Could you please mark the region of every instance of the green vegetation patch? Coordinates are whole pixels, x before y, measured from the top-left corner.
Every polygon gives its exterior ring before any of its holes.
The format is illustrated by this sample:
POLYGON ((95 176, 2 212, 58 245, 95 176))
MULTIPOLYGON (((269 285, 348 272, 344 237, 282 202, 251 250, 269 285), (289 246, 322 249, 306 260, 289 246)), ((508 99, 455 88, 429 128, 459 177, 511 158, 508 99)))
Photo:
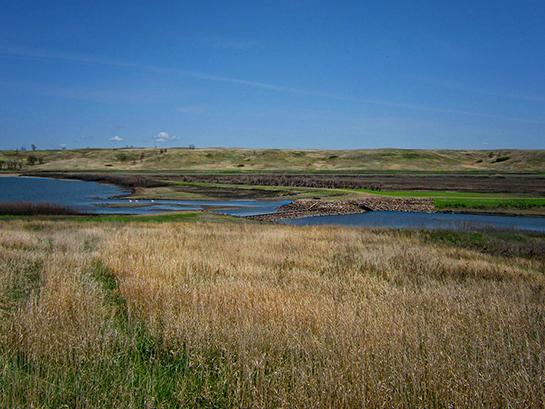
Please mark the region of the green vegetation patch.
POLYGON ((449 191, 374 191, 367 189, 357 189, 375 195, 393 197, 416 198, 432 198, 434 204, 437 209, 470 209, 485 210, 506 209, 521 210, 545 208, 545 198, 533 197, 518 197, 510 194, 494 193, 463 192, 449 191))
POLYGON ((517 257, 542 260, 545 264, 545 235, 536 233, 503 231, 501 232, 474 232, 452 231, 427 231, 422 233, 424 241, 428 243, 448 245, 476 250, 480 252, 496 256, 517 257))
POLYGON ((0 215, 0 220, 21 220, 44 221, 62 221, 85 222, 104 222, 119 223, 142 222, 156 223, 171 222, 189 222, 199 220, 202 215, 200 212, 181 212, 179 213, 171 213, 147 215, 95 215, 83 216, 28 216, 0 215))
POLYGON ((455 198, 450 199, 444 198, 434 198, 434 206, 439 209, 461 209, 465 208, 470 209, 481 209, 485 210, 502 209, 528 209, 545 208, 545 198, 517 198, 509 199, 505 198, 501 199, 455 198))
POLYGON ((82 222, 116 222, 120 223, 137 222, 143 222, 158 223, 182 221, 196 221, 199 217, 201 213, 197 212, 189 212, 185 213, 172 213, 148 215, 118 215, 84 216, 71 218, 71 220, 82 222))
MULTIPOLYGON (((186 347, 175 350, 167 349, 162 340, 151 335, 144 324, 129 313, 127 303, 121 294, 117 280, 100 260, 95 260, 80 279, 95 282, 101 289, 104 305, 112 311, 112 321, 100 324, 109 335, 108 341, 91 355, 76 356, 58 361, 44 357, 37 362, 21 345, 17 348, 0 347, 0 395, 7 407, 30 407, 37 396, 28 396, 26 392, 31 390, 38 394, 44 408, 71 407, 93 407, 110 408, 127 407, 150 408, 207 407, 226 407, 228 394, 225 379, 220 368, 221 354, 211 357, 206 366, 203 362, 193 362, 186 347)), ((35 272, 42 266, 33 264, 29 270, 31 277, 13 285, 25 289, 31 281, 33 287, 39 287, 35 272)), ((24 295, 18 291, 16 298, 19 306, 24 300, 24 295)), ((26 277, 28 272, 25 266, 20 272, 26 277)))
POLYGON ((118 365, 114 364, 111 369, 113 373, 106 373, 108 380, 116 385, 123 382, 128 382, 132 390, 136 391, 134 399, 140 407, 148 407, 158 405, 162 407, 175 407, 179 404, 175 396, 180 377, 184 376, 189 369, 187 355, 184 350, 175 353, 163 349, 157 339, 151 336, 142 323, 130 319, 127 308, 127 304, 120 292, 117 280, 100 260, 96 260, 89 269, 89 275, 101 286, 104 293, 105 301, 113 310, 115 323, 118 333, 119 343, 115 346, 118 365))
POLYGON ((356 190, 376 195, 394 197, 403 197, 426 198, 449 199, 504 199, 513 198, 513 196, 505 193, 490 193, 468 192, 449 191, 419 190, 388 191, 379 191, 368 189, 358 189, 356 190))
POLYGON ((171 213, 148 215, 110 215, 88 216, 22 216, 0 215, 0 220, 10 221, 11 220, 20 220, 31 221, 34 223, 26 228, 39 230, 44 228, 40 223, 50 221, 76 222, 85 223, 157 223, 180 222, 216 222, 221 223, 225 222, 238 223, 252 223, 246 219, 233 216, 203 212, 183 212, 178 213, 171 213))
POLYGON ((33 292, 38 290, 40 285, 41 273, 43 266, 43 261, 40 259, 26 258, 19 256, 23 260, 9 259, 4 259, 2 263, 7 273, 8 279, 3 282, 2 294, 0 294, 0 312, 7 312, 14 308, 20 303, 28 298, 33 292), (12 272, 8 271, 17 265, 17 271, 12 272))

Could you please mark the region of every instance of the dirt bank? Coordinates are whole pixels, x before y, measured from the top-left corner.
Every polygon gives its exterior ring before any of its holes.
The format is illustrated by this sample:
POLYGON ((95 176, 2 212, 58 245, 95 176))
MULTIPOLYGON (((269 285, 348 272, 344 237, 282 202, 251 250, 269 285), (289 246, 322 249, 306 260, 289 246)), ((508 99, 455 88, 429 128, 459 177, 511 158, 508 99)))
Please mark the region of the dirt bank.
POLYGON ((60 172, 29 172, 21 174, 24 176, 47 177, 59 179, 72 179, 84 181, 89 181, 101 183, 107 183, 132 189, 141 188, 146 188, 166 186, 169 184, 152 177, 139 175, 112 174, 100 173, 82 173, 60 172))
POLYGON ((370 197, 353 200, 348 200, 330 201, 307 199, 296 200, 289 204, 279 207, 276 213, 264 215, 250 216, 248 218, 261 221, 271 221, 289 218, 298 218, 312 216, 337 215, 362 213, 368 211, 391 211, 414 212, 435 212, 435 208, 431 199, 415 199, 401 198, 379 197, 370 197))
POLYGON ((353 189, 362 188, 387 191, 406 190, 414 191, 425 190, 442 190, 466 192, 491 193, 507 193, 545 195, 545 175, 504 174, 490 175, 450 174, 433 174, 427 175, 405 174, 338 174, 334 175, 318 174, 261 174, 217 175, 181 174, 168 176, 172 179, 177 181, 275 186, 326 188, 344 188, 353 189))

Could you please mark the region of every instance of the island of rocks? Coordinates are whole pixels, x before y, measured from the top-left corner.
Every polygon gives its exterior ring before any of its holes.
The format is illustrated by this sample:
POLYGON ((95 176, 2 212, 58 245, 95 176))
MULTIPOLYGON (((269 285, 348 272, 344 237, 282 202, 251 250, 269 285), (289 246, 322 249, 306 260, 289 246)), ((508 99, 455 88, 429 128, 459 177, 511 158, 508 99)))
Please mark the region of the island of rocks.
POLYGON ((391 211, 414 212, 423 212, 430 213, 435 212, 435 208, 431 199, 400 198, 382 197, 367 197, 350 200, 329 200, 329 201, 314 199, 300 199, 279 207, 276 213, 252 216, 248 216, 247 218, 260 221, 272 221, 291 218, 299 218, 313 216, 338 215, 362 213, 369 211, 391 211))

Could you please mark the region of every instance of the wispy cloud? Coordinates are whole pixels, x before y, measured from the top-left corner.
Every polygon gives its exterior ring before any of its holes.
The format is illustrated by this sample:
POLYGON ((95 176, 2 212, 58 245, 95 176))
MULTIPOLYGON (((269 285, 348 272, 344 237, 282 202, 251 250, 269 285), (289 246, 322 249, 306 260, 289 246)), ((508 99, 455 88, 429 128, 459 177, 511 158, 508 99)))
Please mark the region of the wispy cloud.
POLYGON ((33 59, 45 61, 57 61, 81 64, 100 65, 112 66, 114 67, 139 69, 164 74, 171 73, 202 80, 229 83, 281 92, 305 92, 305 91, 269 83, 248 80, 206 73, 175 68, 171 68, 145 64, 126 62, 107 58, 91 56, 73 53, 66 53, 48 50, 41 50, 19 47, 11 47, 0 46, 0 56, 10 56, 28 59, 33 59))
POLYGON ((524 123, 545 124, 545 121, 520 118, 441 107, 389 101, 350 97, 317 91, 307 90, 270 83, 217 75, 201 72, 136 63, 126 62, 112 59, 79 54, 65 53, 48 50, 39 50, 20 47, 6 46, 0 46, 0 56, 9 56, 22 58, 83 64, 105 65, 115 67, 145 70, 162 74, 176 74, 200 80, 207 81, 226 83, 256 88, 277 92, 294 94, 331 99, 359 104, 364 104, 419 111, 441 113, 486 118, 524 123))
POLYGON ((118 135, 112 137, 111 136, 110 141, 116 142, 120 142, 124 140, 124 138, 118 135))
POLYGON ((155 142, 160 143, 177 139, 178 138, 164 131, 160 131, 162 132, 158 132, 153 138, 155 142))
POLYGON ((139 103, 153 103, 162 101, 165 98, 155 90, 151 91, 130 89, 123 92, 114 91, 110 88, 102 89, 95 87, 62 86, 58 83, 54 84, 50 83, 48 84, 31 81, 21 81, 0 79, 0 87, 16 90, 19 92, 23 92, 49 96, 69 99, 102 103, 128 104, 139 103))
POLYGON ((189 105, 181 106, 177 108, 177 111, 181 113, 189 113, 198 114, 207 112, 207 107, 204 105, 199 104, 195 104, 193 105, 189 105))

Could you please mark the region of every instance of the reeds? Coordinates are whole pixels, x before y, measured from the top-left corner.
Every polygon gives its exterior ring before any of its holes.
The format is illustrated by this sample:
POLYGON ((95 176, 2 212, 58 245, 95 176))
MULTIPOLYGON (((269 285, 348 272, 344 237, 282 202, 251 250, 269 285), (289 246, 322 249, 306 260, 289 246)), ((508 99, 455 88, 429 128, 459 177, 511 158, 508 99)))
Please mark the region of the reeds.
POLYGON ((81 213, 71 207, 50 203, 39 203, 25 202, 7 203, 0 202, 0 215, 76 215, 81 213))

